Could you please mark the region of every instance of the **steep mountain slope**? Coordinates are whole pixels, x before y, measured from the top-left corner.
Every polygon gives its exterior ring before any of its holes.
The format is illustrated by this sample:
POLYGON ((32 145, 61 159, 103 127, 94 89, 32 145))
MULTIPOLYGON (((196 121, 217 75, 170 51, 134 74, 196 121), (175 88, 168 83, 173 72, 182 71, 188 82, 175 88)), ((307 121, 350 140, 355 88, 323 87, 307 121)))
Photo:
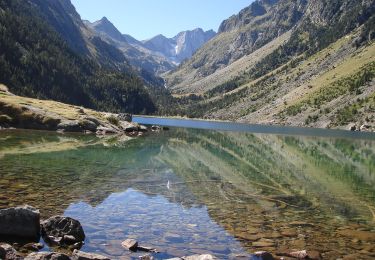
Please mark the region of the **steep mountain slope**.
POLYGON ((78 46, 74 42, 81 42, 82 38, 75 39, 72 34, 72 42, 64 39, 57 28, 60 22, 49 24, 51 20, 46 18, 50 12, 60 10, 53 17, 68 23, 68 27, 61 26, 70 35, 69 30, 76 28, 66 18, 70 16, 66 12, 64 6, 57 3, 67 4, 67 0, 55 1, 45 1, 41 2, 37 0, 28 1, 14 0, 10 1, 0 1, 0 21, 1 26, 0 41, 0 82, 6 84, 13 93, 37 98, 50 99, 97 109, 116 111, 125 111, 137 113, 150 113, 155 112, 156 108, 150 97, 149 91, 144 87, 145 83, 127 64, 125 59, 113 62, 109 55, 116 56, 120 54, 115 48, 108 45, 99 39, 97 43, 103 46, 101 53, 111 61, 112 65, 97 62, 97 60, 77 53, 77 49, 70 46, 78 46), (49 7, 47 13, 42 11, 43 4, 49 7), (116 70, 112 69, 117 65, 122 65, 116 70), (59 9, 50 9, 56 7, 59 9))
POLYGON ((243 10, 236 16, 234 16, 223 22, 220 27, 217 36, 206 44, 187 62, 176 71, 166 76, 169 86, 179 89, 182 87, 189 92, 191 84, 223 68, 244 56, 251 53, 289 30, 300 20, 307 2, 303 0, 293 1, 275 1, 257 1, 243 10))
MULTIPOLYGON (((69 0, 49 0, 45 1, 39 0, 30 0, 34 7, 38 9, 40 13, 47 22, 47 23, 53 27, 76 53, 90 58, 95 60, 102 66, 108 67, 112 69, 122 71, 137 70, 137 72, 148 84, 163 87, 163 82, 160 78, 155 76, 152 70, 148 71, 145 70, 146 66, 131 66, 135 64, 128 59, 134 56, 142 58, 142 55, 133 51, 129 51, 133 54, 127 57, 126 53, 121 52, 113 42, 107 42, 104 38, 100 37, 88 26, 81 19, 75 8, 69 0)), ((118 32, 116 28, 111 28, 110 26, 114 27, 106 18, 104 19, 109 25, 102 23, 103 29, 108 29, 110 34, 115 38, 119 39, 123 36, 118 32)))
POLYGON ((39 10, 39 12, 57 32, 61 34, 62 36, 67 42, 72 49, 80 53, 89 54, 88 43, 82 34, 79 28, 83 28, 80 16, 76 11, 74 7, 69 0, 48 1, 42 0, 30 0, 30 3, 39 10))
POLYGON ((176 48, 175 46, 177 58, 180 62, 186 59, 191 57, 195 52, 198 49, 207 42, 215 36, 217 34, 212 30, 206 31, 206 32, 201 29, 202 28, 198 28, 192 31, 185 31, 180 33, 174 37, 173 38, 176 42, 176 48))
POLYGON ((374 88, 373 62, 375 61, 374 48, 375 0, 360 1, 348 0, 338 2, 324 1, 292 1, 276 0, 272 1, 258 0, 238 14, 223 22, 220 27, 219 34, 197 51, 194 56, 175 71, 164 75, 171 90, 176 94, 185 96, 194 93, 189 102, 189 96, 177 101, 186 109, 178 113, 198 117, 214 118, 259 123, 302 125, 321 127, 339 127, 354 122, 361 124, 374 124, 374 102, 373 98, 374 88))
POLYGON ((76 52, 77 54, 85 56, 95 60, 102 65, 116 69, 130 70, 131 68, 123 55, 113 46, 103 41, 98 37, 97 37, 85 26, 75 8, 71 3, 70 0, 57 0, 53 1, 49 0, 45 1, 39 0, 29 0, 30 4, 35 8, 43 19, 55 30, 59 33, 62 38, 66 41, 70 48, 76 52))

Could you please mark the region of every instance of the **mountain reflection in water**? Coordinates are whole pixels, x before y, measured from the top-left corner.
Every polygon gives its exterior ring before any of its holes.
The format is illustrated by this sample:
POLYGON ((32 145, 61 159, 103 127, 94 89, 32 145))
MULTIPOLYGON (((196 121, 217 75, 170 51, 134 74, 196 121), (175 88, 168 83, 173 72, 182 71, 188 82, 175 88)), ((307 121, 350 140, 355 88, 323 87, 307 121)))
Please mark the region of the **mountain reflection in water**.
POLYGON ((161 253, 154 256, 159 259, 198 253, 212 253, 222 259, 230 258, 260 250, 275 252, 292 249, 317 249, 329 259, 355 253, 364 259, 373 257, 375 250, 375 140, 272 135, 174 128, 166 131, 131 140, 119 140, 115 137, 100 139, 92 136, 66 135, 38 132, 0 131, 0 208, 26 204, 41 209, 42 218, 62 213, 82 221, 87 237, 83 250, 101 253, 117 259, 121 256, 126 258, 139 256, 125 251, 121 248, 121 241, 127 238, 136 238, 142 244, 156 247, 161 253))

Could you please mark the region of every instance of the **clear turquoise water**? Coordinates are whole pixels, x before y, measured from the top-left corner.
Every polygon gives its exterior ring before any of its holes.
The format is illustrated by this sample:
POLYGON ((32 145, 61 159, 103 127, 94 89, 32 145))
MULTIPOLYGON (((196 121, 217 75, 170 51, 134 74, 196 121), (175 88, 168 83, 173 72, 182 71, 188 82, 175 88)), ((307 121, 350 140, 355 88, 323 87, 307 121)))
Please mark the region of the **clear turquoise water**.
POLYGON ((345 136, 344 132, 327 132, 327 136, 309 136, 253 133, 246 131, 221 131, 204 129, 172 128, 168 131, 164 131, 129 140, 114 137, 100 138, 89 136, 26 131, 0 131, 0 208, 28 204, 40 209, 43 219, 58 213, 81 220, 87 237, 82 250, 104 254, 116 259, 136 259, 144 252, 130 253, 121 248, 121 242, 127 238, 136 238, 141 245, 155 247, 161 253, 153 255, 158 259, 202 253, 212 253, 220 259, 237 259, 239 255, 247 256, 256 251, 267 250, 273 253, 295 249, 310 249, 320 251, 326 259, 334 259, 355 253, 363 259, 373 259, 375 251, 375 139, 372 135, 345 136))

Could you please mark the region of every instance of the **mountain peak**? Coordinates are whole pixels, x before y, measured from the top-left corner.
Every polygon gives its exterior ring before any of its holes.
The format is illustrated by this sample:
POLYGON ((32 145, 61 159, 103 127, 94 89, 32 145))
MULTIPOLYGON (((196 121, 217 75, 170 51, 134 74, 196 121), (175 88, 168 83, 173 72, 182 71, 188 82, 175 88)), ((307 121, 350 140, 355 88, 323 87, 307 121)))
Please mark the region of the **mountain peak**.
POLYGON ((123 39, 123 35, 120 32, 114 25, 111 21, 110 22, 106 16, 105 15, 102 19, 95 22, 90 25, 97 31, 101 32, 110 36, 114 39, 120 41, 124 40, 123 39))
POLYGON ((159 34, 155 36, 148 40, 164 39, 163 40, 168 38, 166 37, 162 34, 159 34))
POLYGON ((192 30, 194 32, 204 32, 202 28, 194 28, 196 29, 192 30))
POLYGON ((105 15, 104 17, 103 17, 99 20, 96 21, 92 23, 94 27, 95 26, 98 26, 103 25, 115 27, 112 23, 112 21, 111 23, 105 15))
POLYGON ((103 16, 102 19, 99 20, 100 22, 111 23, 106 16, 103 16))

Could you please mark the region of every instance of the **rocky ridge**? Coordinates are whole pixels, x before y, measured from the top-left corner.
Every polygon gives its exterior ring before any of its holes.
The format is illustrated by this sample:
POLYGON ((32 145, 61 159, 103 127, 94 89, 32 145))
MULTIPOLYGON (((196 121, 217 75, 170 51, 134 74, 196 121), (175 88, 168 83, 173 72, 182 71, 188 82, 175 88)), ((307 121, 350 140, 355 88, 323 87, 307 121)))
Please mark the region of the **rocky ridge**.
POLYGON ((141 41, 137 40, 130 35, 122 34, 105 16, 102 19, 94 22, 84 21, 85 25, 93 30, 98 36, 119 48, 130 61, 133 65, 147 69, 157 74, 165 72, 175 68, 177 64, 188 58, 190 58, 198 48, 199 48, 217 34, 212 30, 206 31, 206 32, 199 28, 189 31, 184 31, 171 38, 168 38, 162 35, 158 35, 150 39, 141 41), (137 59, 143 60, 143 62, 137 61, 137 59), (142 59, 141 57, 146 57, 142 59))
POLYGON ((120 50, 122 54, 128 59, 130 63, 140 71, 145 70, 150 73, 157 74, 173 69, 176 65, 161 55, 154 53, 143 46, 142 43, 130 36, 121 34, 119 30, 104 16, 102 19, 92 23, 88 21, 82 21, 85 25, 91 32, 94 35, 101 40, 112 46, 114 46, 120 50))

